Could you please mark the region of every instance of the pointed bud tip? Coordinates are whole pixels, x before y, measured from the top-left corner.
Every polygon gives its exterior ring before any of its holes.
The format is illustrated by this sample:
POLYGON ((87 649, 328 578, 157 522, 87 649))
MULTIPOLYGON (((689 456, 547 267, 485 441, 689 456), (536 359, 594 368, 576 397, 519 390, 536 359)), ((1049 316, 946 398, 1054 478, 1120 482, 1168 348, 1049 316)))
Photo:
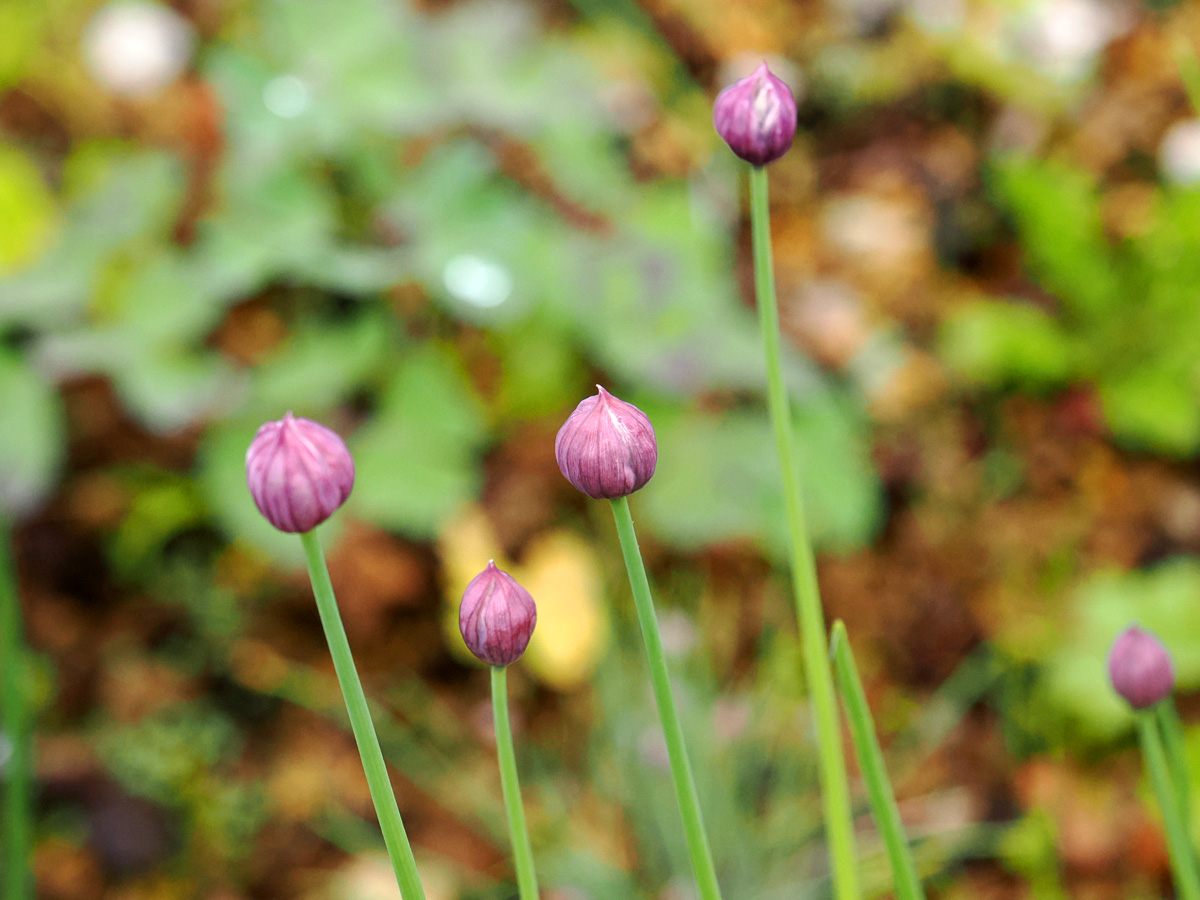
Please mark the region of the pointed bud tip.
POLYGON ((617 398, 598 385, 598 394, 582 401, 570 415, 556 436, 555 452, 560 471, 575 488, 595 499, 613 499, 629 495, 644 486, 654 474, 657 461, 657 445, 654 430, 647 416, 638 408, 617 398))
POLYGON ((294 416, 290 411, 280 420, 268 422, 259 428, 246 453, 246 471, 247 485, 259 511, 276 528, 287 533, 301 533, 311 530, 331 516, 347 499, 353 487, 355 473, 353 460, 342 438, 330 429, 312 420, 294 416))
POLYGON ((1108 673, 1114 690, 1136 709, 1144 709, 1155 705, 1170 695, 1174 688, 1175 676, 1173 661, 1167 649, 1153 633, 1142 629, 1135 624, 1120 634, 1113 643, 1108 660, 1108 673))
POLYGON ((460 632, 468 648, 479 660, 494 666, 508 666, 522 656, 532 635, 537 620, 536 605, 530 594, 491 560, 485 569, 469 583, 462 596, 459 614, 460 632))
POLYGON ((772 73, 764 60, 750 75, 721 90, 714 104, 713 123, 718 133, 736 155, 756 166, 763 166, 783 156, 792 147, 797 125, 797 106, 790 88, 772 73))

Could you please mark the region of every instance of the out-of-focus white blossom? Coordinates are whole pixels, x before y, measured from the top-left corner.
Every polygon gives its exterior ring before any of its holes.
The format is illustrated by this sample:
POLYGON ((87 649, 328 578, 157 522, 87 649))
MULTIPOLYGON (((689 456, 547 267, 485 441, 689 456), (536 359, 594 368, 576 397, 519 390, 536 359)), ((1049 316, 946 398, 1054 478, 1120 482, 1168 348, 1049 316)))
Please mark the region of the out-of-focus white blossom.
POLYGON ((185 19, 169 8, 149 0, 118 0, 101 8, 87 25, 83 37, 83 53, 88 70, 95 79, 115 94, 138 98, 154 94, 175 80, 188 65, 195 41, 193 29, 185 19))
POLYGON ((263 89, 263 101, 268 110, 281 118, 288 119, 295 118, 307 111, 310 105, 310 92, 306 82, 294 75, 288 74, 278 76, 270 80, 263 89))
POLYGON ((1046 0, 1032 6, 1028 11, 1019 39, 1022 52, 1037 68, 1055 80, 1066 83, 1079 80, 1090 72, 1097 56, 1113 39, 1126 31, 1131 23, 1128 11, 1122 6, 1102 0, 1046 0))
POLYGON ((1164 177, 1173 183, 1187 185, 1200 183, 1200 119, 1187 119, 1176 123, 1167 131, 1159 147, 1159 163, 1164 177))

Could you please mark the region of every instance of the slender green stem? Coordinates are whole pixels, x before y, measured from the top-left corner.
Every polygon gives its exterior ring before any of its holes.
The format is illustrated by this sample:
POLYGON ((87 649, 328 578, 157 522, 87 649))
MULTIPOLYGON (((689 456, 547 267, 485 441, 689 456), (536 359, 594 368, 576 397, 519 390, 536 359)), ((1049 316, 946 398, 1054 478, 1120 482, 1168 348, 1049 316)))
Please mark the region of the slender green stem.
POLYGON ((526 823, 519 783, 507 699, 507 667, 491 666, 492 698, 497 752, 499 761, 502 787, 514 857, 520 900, 538 900, 538 889, 531 845, 526 823))
POLYGON ((8 523, 0 519, 0 686, 0 722, 10 746, 10 755, 5 766, 3 826, 4 845, 2 885, 4 900, 25 900, 33 895, 30 865, 32 810, 32 771, 30 721, 28 698, 28 657, 24 645, 21 608, 12 558, 8 523))
POLYGON ((843 622, 839 620, 833 623, 831 640, 841 696, 846 709, 856 753, 865 778, 875 819, 884 841, 892 871, 897 900, 924 900, 925 896, 900 817, 893 788, 889 780, 872 718, 843 622))
POLYGON ((613 512, 647 654, 653 689, 665 738, 674 785, 683 821, 686 840, 701 900, 720 900, 721 895, 704 827, 701 810, 687 753, 682 729, 672 693, 666 660, 647 576, 638 545, 627 497, 611 500, 613 512))
POLYGON ((826 632, 812 547, 809 539, 800 490, 790 408, 782 371, 780 330, 774 280, 770 232, 767 172, 762 166, 750 168, 752 232, 756 291, 766 364, 769 408, 781 467, 786 514, 791 539, 789 551, 795 603, 799 625, 806 679, 809 688, 819 751, 819 769, 836 900, 858 900, 860 893, 851 807, 826 639, 826 632))
POLYGON ((1168 768, 1166 757, 1154 714, 1148 710, 1137 715, 1142 748, 1163 815, 1172 867, 1180 900, 1200 900, 1200 875, 1193 849, 1188 838, 1168 768))
POLYGON ((1191 793, 1182 723, 1173 699, 1168 697, 1153 709, 1163 736, 1168 767, 1187 833, 1191 835, 1191 793))
POLYGON ((1190 41, 1182 34, 1176 33, 1171 41, 1177 67, 1186 92, 1194 112, 1200 115, 1200 62, 1190 41))
POLYGON ((424 893, 411 846, 402 821, 363 689, 357 672, 329 577, 324 556, 314 530, 300 535, 304 547, 315 598, 337 676, 346 704, 353 733, 359 750, 368 784, 388 853, 404 900, 424 900, 424 893))

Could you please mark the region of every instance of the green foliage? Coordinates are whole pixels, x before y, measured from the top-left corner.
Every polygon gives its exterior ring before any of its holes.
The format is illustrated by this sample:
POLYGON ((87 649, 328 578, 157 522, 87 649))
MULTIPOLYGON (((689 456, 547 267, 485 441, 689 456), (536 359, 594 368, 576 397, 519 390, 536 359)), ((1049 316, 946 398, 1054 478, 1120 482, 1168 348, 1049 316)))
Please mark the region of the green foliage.
POLYGON ((239 734, 235 724, 216 709, 201 705, 176 705, 128 726, 109 724, 97 738, 97 752, 107 767, 129 792, 166 805, 174 805, 193 792, 198 782, 204 780, 216 766, 228 761, 238 748, 239 734))
MULTIPOLYGON (((719 692, 707 663, 695 657, 700 645, 671 655, 672 680, 707 829, 712 836, 713 861, 727 895, 787 896, 813 889, 801 876, 807 862, 798 852, 808 836, 821 828, 814 759, 796 749, 800 720, 796 714, 798 697, 764 674, 754 683, 727 695, 719 692), (738 834, 738 840, 716 838, 738 834)), ((666 768, 665 751, 637 642, 631 635, 605 662, 594 681, 600 713, 592 741, 593 781, 622 802, 631 835, 638 841, 643 883, 640 894, 654 895, 689 863, 678 821, 678 809, 666 768)), ((798 671, 799 649, 793 638, 778 638, 791 673, 798 671)), ((686 612, 659 612, 682 629, 696 627, 686 612)))
POLYGON ((949 318, 942 332, 942 357, 963 376, 976 384, 1046 389, 1077 382, 1094 383, 1113 436, 1132 447, 1187 457, 1200 450, 1200 307, 1195 298, 1195 287, 1200 281, 1200 259, 1194 251, 1200 236, 1200 191, 1178 188, 1156 192, 1147 229, 1114 246, 1104 233, 1100 195, 1088 175, 1056 162, 1014 157, 995 163, 992 184, 998 197, 1011 211, 1031 273, 1054 295, 1059 305, 1054 314, 1025 304, 992 300, 971 301, 949 318))
POLYGON ((367 519, 388 528, 427 538, 435 538, 441 525, 479 491, 478 455, 485 435, 481 406, 449 348, 428 344, 406 356, 380 396, 380 408, 370 424, 356 432, 351 448, 355 458, 357 480, 370 487, 352 495, 352 508, 367 519))
POLYGON ((195 487, 190 480, 168 473, 152 473, 142 479, 138 489, 133 495, 129 509, 116 530, 110 548, 110 555, 116 571, 127 579, 139 572, 148 573, 162 554, 166 543, 178 533, 204 523, 206 511, 195 487))
POLYGON ((257 788, 249 782, 232 779, 233 765, 240 750, 241 736, 234 722, 218 710, 202 702, 171 705, 130 725, 105 724, 96 738, 97 755, 127 791, 183 813, 190 836, 191 853, 200 858, 213 855, 228 862, 246 855, 253 846, 251 840, 263 823, 265 809, 257 788))
MULTIPOLYGON (((6 224, 0 232, 0 275, 18 268, 41 250, 52 229, 56 212, 52 198, 33 162, 14 147, 0 144, 0 220, 6 224)), ((4 13, 0 12, 0 28, 4 13)))
POLYGON ((982 385, 1013 383, 1032 388, 1041 388, 1063 384, 1073 374, 1071 341, 1048 312, 1028 304, 976 301, 960 309, 945 325, 942 336, 942 353, 947 363, 971 383, 982 385))
MULTIPOLYGON (((353 398, 368 410, 352 436, 361 485, 350 504, 358 516, 422 539, 480 492, 482 452, 502 437, 509 418, 559 417, 591 390, 591 367, 654 398, 681 397, 707 390, 761 390, 760 352, 753 318, 736 300, 728 222, 717 211, 717 196, 675 180, 636 183, 598 105, 602 83, 581 58, 554 41, 527 41, 536 25, 520 5, 497 3, 432 17, 380 0, 352 0, 334 12, 305 4, 265 4, 253 10, 256 26, 207 51, 201 65, 220 97, 226 143, 212 181, 213 194, 185 247, 175 240, 186 191, 186 172, 172 156, 111 142, 81 142, 63 169, 62 227, 53 246, 24 271, 0 284, 0 325, 30 330, 36 356, 55 377, 99 374, 109 378, 128 412, 147 428, 164 433, 204 425, 196 468, 203 502, 228 534, 292 565, 300 560, 291 545, 260 522, 242 484, 242 455, 256 424, 289 410, 323 419, 353 398), (288 336, 251 368, 240 368, 213 345, 212 337, 232 306, 257 293, 267 295, 288 336), (496 133, 542 152, 556 194, 587 213, 589 225, 573 223, 556 203, 515 182, 501 165, 496 133), (488 328, 488 350, 501 364, 498 392, 481 397, 469 383, 457 343, 407 341, 404 332, 444 334, 488 328), (379 292, 401 282, 436 303, 396 316, 379 292), (429 142, 430 149, 405 162, 400 150, 409 137, 429 142)), ((854 546, 872 533, 878 501, 856 403, 849 396, 805 410, 804 438, 818 442, 808 469, 822 470, 828 448, 857 462, 846 471, 810 478, 815 533, 839 546, 854 546)), ((737 533, 778 542, 777 502, 760 476, 756 494, 725 496, 721 508, 693 509, 695 526, 665 528, 664 535, 693 543, 712 535, 737 533)), ((741 436, 761 447, 762 429, 744 427, 717 442, 702 471, 681 452, 679 465, 711 477, 746 455, 741 436)), ((818 378, 792 359, 795 383, 811 387, 818 378)), ((114 552, 135 560, 132 537, 121 535, 114 552)), ((691 415, 692 427, 713 432, 721 420, 691 415)), ((140 541, 150 549, 164 537, 153 529, 140 541)), ((0 156, 0 200, 6 158, 0 156)))
MULTIPOLYGON (((783 554, 788 540, 776 454, 770 424, 759 410, 741 410, 720 417, 690 413, 655 417, 659 448, 659 466, 655 477, 639 497, 639 508, 657 532, 680 546, 693 547, 732 539, 764 537, 773 552, 783 554)), ((843 395, 818 390, 804 396, 795 413, 796 446, 802 448, 799 469, 812 536, 819 544, 837 549, 852 548, 875 530, 882 514, 878 479, 867 451, 866 423, 854 413, 852 403, 843 395)))
POLYGON ((51 490, 64 454, 65 430, 61 403, 53 388, 16 353, 0 351, 0 394, 4 399, 0 406, 0 515, 12 516, 33 509, 51 490))

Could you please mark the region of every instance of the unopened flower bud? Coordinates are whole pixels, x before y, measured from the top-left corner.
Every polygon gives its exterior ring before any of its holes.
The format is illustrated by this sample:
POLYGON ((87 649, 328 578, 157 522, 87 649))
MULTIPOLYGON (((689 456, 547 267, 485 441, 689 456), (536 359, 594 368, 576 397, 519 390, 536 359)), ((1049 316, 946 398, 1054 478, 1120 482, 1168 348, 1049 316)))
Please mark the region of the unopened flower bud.
POLYGON ((353 486, 355 473, 353 460, 343 440, 335 432, 312 420, 294 416, 289 412, 283 419, 266 423, 259 429, 246 454, 247 485, 260 512, 276 529, 291 533, 307 532, 326 520, 345 502, 353 486))
POLYGON ((1128 628, 1118 636, 1111 649, 1108 660, 1108 668, 1110 679, 1115 690, 1137 710, 1153 706, 1170 695, 1174 687, 1175 676, 1173 662, 1168 651, 1155 635, 1134 625, 1128 628))
POLYGON ((797 107, 790 89, 784 82, 772 74, 764 61, 752 74, 722 90, 714 104, 713 119, 716 130, 737 156, 756 166, 762 166, 779 158, 789 150, 793 142, 797 125, 797 107))
POLYGON ((463 594, 459 612, 460 631, 468 648, 479 660, 494 666, 507 666, 519 659, 527 647, 536 623, 537 616, 535 603, 531 595, 508 574, 489 561, 487 567, 469 583, 463 594))
POLYGON ((598 394, 582 401, 559 430, 555 444, 556 459, 563 475, 578 490, 596 499, 613 499, 629 495, 644 486, 654 474, 657 458, 657 445, 654 430, 647 416, 636 407, 616 398, 598 386, 598 394))

